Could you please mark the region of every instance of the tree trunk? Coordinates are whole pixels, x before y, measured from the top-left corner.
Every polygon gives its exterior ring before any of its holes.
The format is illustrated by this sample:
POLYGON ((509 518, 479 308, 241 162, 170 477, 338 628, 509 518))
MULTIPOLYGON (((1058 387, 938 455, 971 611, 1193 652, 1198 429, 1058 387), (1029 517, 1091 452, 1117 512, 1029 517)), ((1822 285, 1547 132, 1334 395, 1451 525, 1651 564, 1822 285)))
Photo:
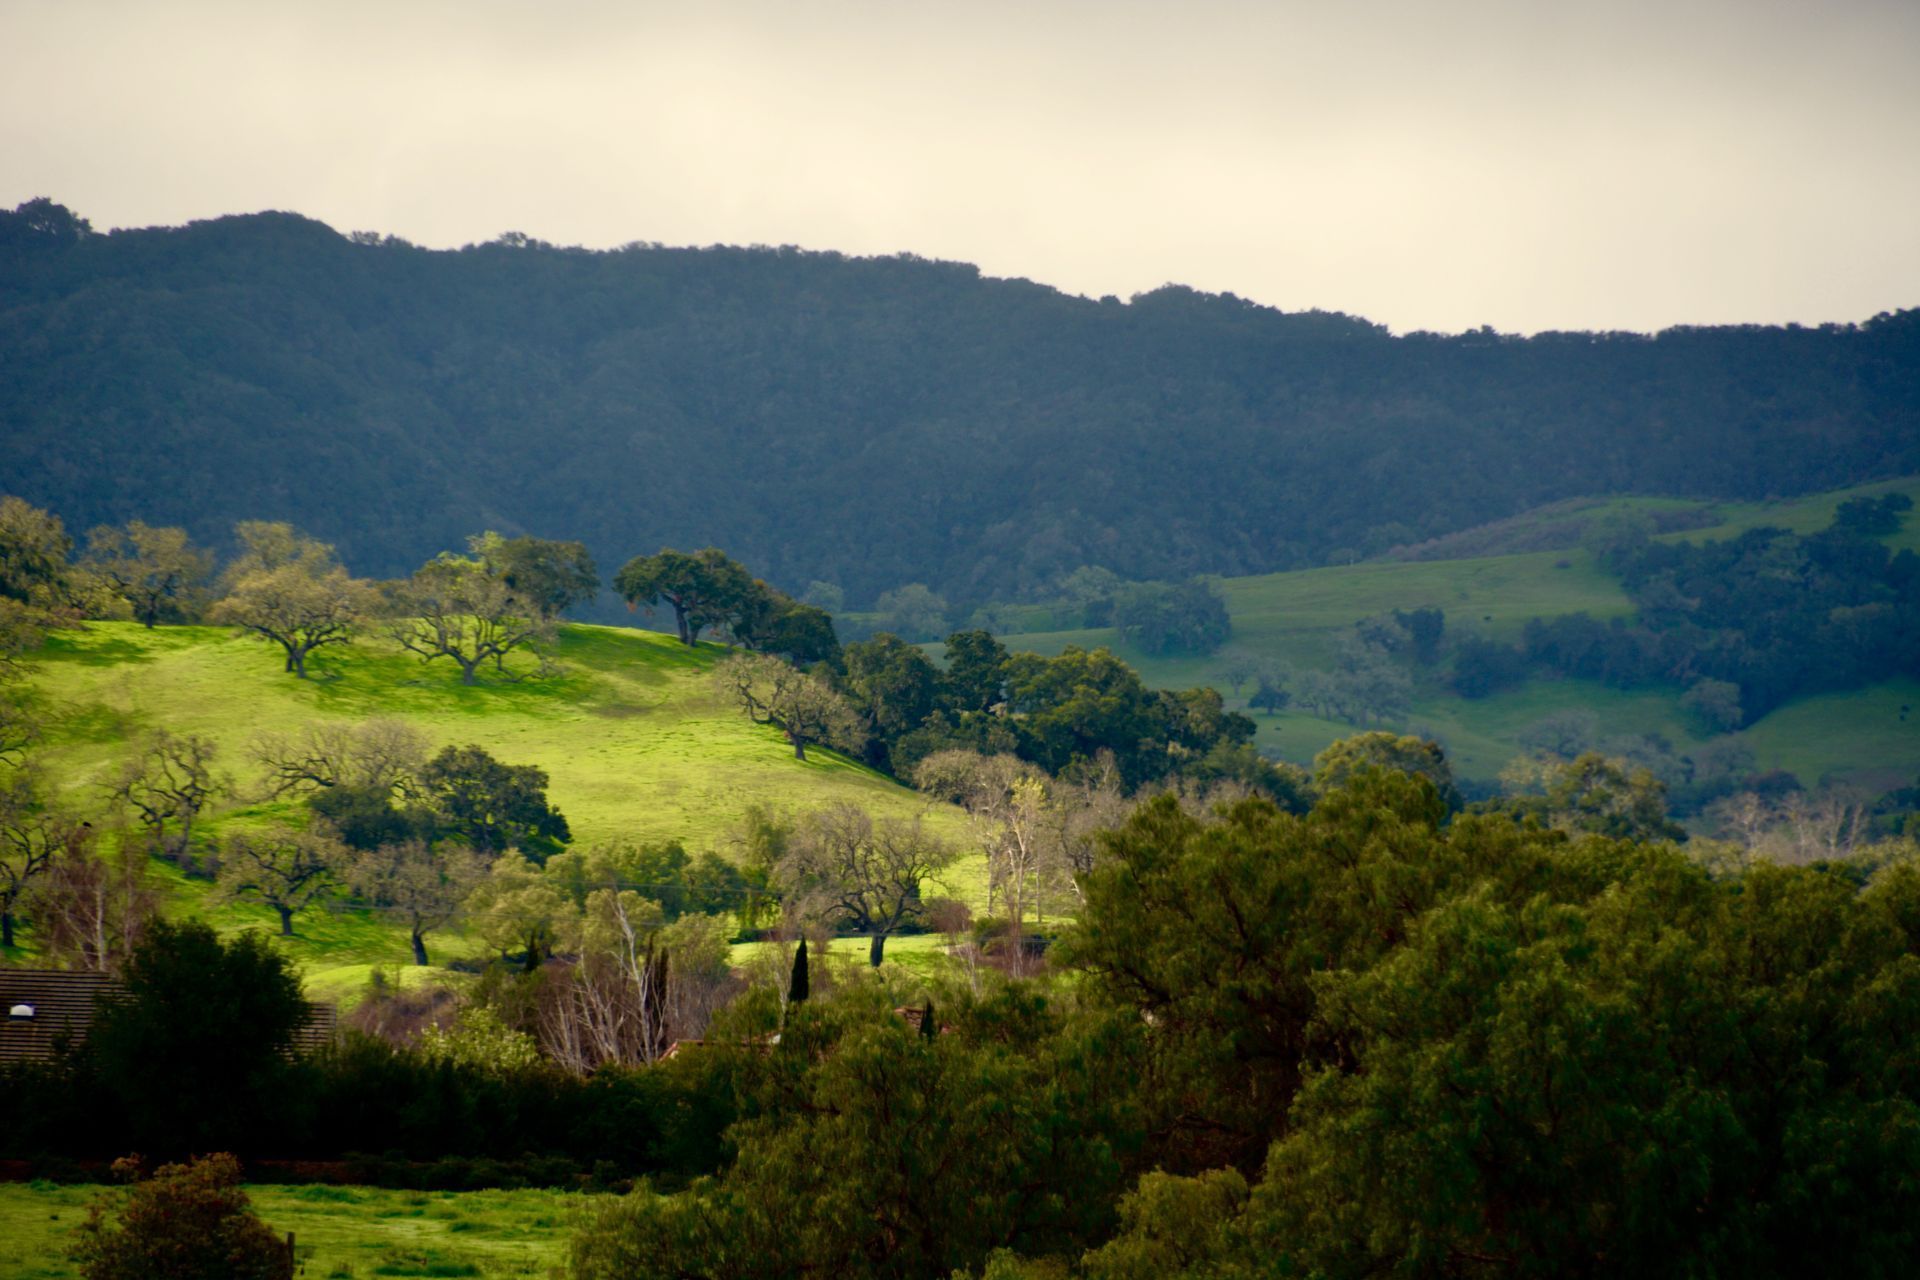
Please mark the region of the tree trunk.
POLYGON ((11 910, 0 911, 0 945, 9 948, 14 947, 14 917, 11 910))
POLYGON ((689 632, 686 610, 676 602, 673 606, 678 637, 682 643, 691 646, 694 642, 689 632))
POLYGON ((794 749, 795 758, 801 761, 806 761, 805 748, 805 738, 789 730, 788 737, 794 749))
POLYGON ((418 928, 411 932, 411 942, 415 965, 420 966, 430 965, 422 934, 418 928))
POLYGON ((477 658, 470 662, 456 656, 456 661, 460 663, 462 671, 462 680, 464 685, 473 686, 476 682, 476 675, 477 667, 483 659, 477 658))
POLYGON ((293 937, 292 919, 294 914, 292 908, 276 905, 276 909, 279 914, 281 922, 281 937, 293 937))
POLYGON ((303 679, 307 678, 304 666, 305 651, 296 647, 290 647, 288 651, 288 664, 287 669, 295 673, 297 677, 303 679))
POLYGON ((880 931, 875 931, 870 939, 869 960, 871 967, 878 968, 882 965, 887 934, 880 931))

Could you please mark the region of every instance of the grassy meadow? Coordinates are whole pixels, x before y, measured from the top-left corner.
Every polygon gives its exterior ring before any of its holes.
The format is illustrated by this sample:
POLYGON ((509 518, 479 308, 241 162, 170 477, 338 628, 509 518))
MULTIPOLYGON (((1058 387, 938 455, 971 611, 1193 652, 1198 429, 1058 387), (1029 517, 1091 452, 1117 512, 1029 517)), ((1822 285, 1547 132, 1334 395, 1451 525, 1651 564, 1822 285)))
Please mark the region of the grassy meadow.
MULTIPOLYGON (((78 807, 99 806, 103 788, 142 734, 157 728, 208 737, 219 745, 218 766, 230 779, 229 809, 196 829, 210 834, 301 812, 299 801, 258 799, 260 771, 246 749, 256 734, 387 716, 408 721, 438 745, 477 743, 507 763, 538 765, 550 775, 550 797, 568 818, 577 844, 682 840, 692 853, 711 847, 727 854, 729 833, 749 802, 793 811, 845 800, 884 814, 909 815, 928 809, 926 799, 848 758, 815 748, 800 762, 779 733, 748 721, 714 689, 708 674, 728 650, 712 643, 689 649, 667 635, 623 628, 569 624, 560 631, 557 673, 517 682, 490 679, 469 688, 448 663, 425 664, 381 638, 321 651, 309 660, 310 680, 283 673, 278 649, 219 627, 144 627, 107 621, 55 633, 33 665, 31 682, 52 727, 41 757, 78 807)), ((405 934, 372 912, 311 908, 296 917, 296 937, 285 942, 315 993, 333 999, 361 989, 372 966, 407 967, 405 934)), ((204 885, 156 863, 169 891, 171 914, 204 917, 224 931, 275 928, 274 914, 262 905, 214 903, 204 885)), ((941 889, 970 900, 984 897, 984 869, 976 855, 951 868, 941 889)), ((429 949, 438 961, 474 955, 478 943, 451 933, 429 937, 429 949)), ((957 838, 965 829, 957 810, 938 805, 929 819, 957 838)))
MULTIPOLYGON (((562 1273, 567 1237, 574 1217, 592 1197, 550 1190, 495 1190, 464 1192, 412 1192, 363 1187, 254 1185, 247 1189, 256 1211, 277 1234, 294 1233, 300 1280, 372 1280, 379 1277, 474 1277, 483 1280, 544 1280, 562 1273)), ((0 1183, 0 1235, 7 1243, 5 1273, 12 1280, 78 1280, 79 1272, 66 1258, 72 1232, 87 1218, 87 1205, 116 1189, 98 1186, 0 1183)))
MULTIPOLYGON (((1228 646, 1204 658, 1161 658, 1135 650, 1112 628, 1018 631, 1001 636, 1009 648, 1054 655, 1069 645, 1111 648, 1157 687, 1215 686, 1240 708, 1252 688, 1232 691, 1225 671, 1238 654, 1276 662, 1297 671, 1328 668, 1339 638, 1360 618, 1396 609, 1441 608, 1449 635, 1476 632, 1507 643, 1516 640, 1528 619, 1583 611, 1600 620, 1632 615, 1631 601, 1589 551, 1573 548, 1457 559, 1367 562, 1346 566, 1218 580, 1234 626, 1228 646)), ((1520 751, 1518 735, 1550 713, 1583 708, 1598 715, 1605 737, 1661 733, 1682 752, 1707 740, 1700 725, 1679 706, 1680 688, 1617 690, 1589 681, 1532 679, 1518 688, 1481 700, 1460 699, 1435 678, 1418 681, 1405 727, 1442 740, 1462 777, 1491 778, 1520 751)), ((1879 791, 1912 780, 1920 771, 1920 721, 1904 708, 1920 708, 1920 685, 1897 681, 1864 690, 1807 697, 1781 708, 1733 737, 1752 750, 1760 769, 1788 769, 1810 786, 1830 777, 1879 791)), ((1805 533, 1826 527, 1842 500, 1902 491, 1920 502, 1920 479, 1910 478, 1788 501, 1716 505, 1714 524, 1660 536, 1676 540, 1724 539, 1765 524, 1805 533)), ((1288 712, 1256 715, 1260 748, 1303 765, 1326 745, 1357 730, 1343 722, 1288 712)), ((1618 499, 1597 505, 1596 511, 1658 510, 1696 505, 1661 499, 1618 499)), ((1913 516, 1888 545, 1920 550, 1920 516, 1913 516)), ((1007 610, 1007 617, 1058 620, 1058 607, 1007 610)), ((1520 543, 1530 536, 1522 517, 1503 532, 1520 543)))

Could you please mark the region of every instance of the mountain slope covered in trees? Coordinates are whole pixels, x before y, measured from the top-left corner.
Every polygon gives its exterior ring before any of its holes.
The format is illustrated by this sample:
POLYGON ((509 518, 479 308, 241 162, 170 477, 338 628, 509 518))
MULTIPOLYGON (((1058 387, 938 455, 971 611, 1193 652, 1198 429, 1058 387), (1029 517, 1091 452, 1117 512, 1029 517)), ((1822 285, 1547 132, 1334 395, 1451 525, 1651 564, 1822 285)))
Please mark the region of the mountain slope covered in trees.
POLYGON ((479 527, 583 539, 605 564, 663 545, 722 545, 795 591, 824 580, 857 604, 908 581, 925 581, 957 603, 1029 594, 1083 563, 1139 578, 1280 571, 1416 542, 1583 493, 1658 493, 1733 500, 1805 492, 1920 470, 1920 310, 1880 316, 1857 326, 1685 328, 1659 334, 1403 335, 1340 314, 1291 313, 1170 286, 1125 303, 1077 298, 1021 280, 987 280, 967 264, 756 248, 573 250, 516 237, 445 253, 275 213, 100 235, 60 207, 39 201, 0 217, 0 434, 10 490, 57 511, 76 529, 137 516, 219 542, 236 518, 288 519, 334 543, 358 572, 394 575, 479 527))

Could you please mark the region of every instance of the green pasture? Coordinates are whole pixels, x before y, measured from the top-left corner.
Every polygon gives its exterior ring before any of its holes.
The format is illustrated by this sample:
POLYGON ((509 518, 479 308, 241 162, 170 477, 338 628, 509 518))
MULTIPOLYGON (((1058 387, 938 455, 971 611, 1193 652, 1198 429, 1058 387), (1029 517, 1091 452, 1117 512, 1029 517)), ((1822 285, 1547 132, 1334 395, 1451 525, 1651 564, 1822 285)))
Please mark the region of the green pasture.
MULTIPOLYGON (((355 722, 378 716, 406 719, 439 744, 477 743, 509 763, 539 765, 551 776, 550 794, 582 842, 681 839, 698 848, 721 840, 747 801, 793 808, 849 799, 889 813, 918 810, 920 798, 852 761, 817 748, 799 762, 777 732, 751 723, 725 702, 708 675, 727 649, 709 643, 690 649, 659 633, 599 626, 567 625, 556 649, 560 673, 513 683, 494 678, 469 688, 449 664, 425 664, 382 639, 317 653, 305 681, 283 673, 277 649, 214 627, 165 627, 149 631, 131 623, 97 623, 52 635, 32 677, 59 721, 45 756, 73 793, 93 794, 141 732, 154 728, 212 737, 221 744, 223 764, 243 789, 259 780, 244 748, 254 735, 325 721, 355 722)), ((261 804, 233 815, 241 820, 274 807, 261 804)))
MULTIPOLYGON (((507 763, 536 765, 548 771, 551 797, 568 819, 577 843, 682 840, 690 850, 727 850, 729 834, 748 803, 799 811, 843 800, 898 817, 927 812, 937 828, 961 841, 966 825, 956 809, 935 804, 850 759, 816 748, 801 762, 777 731, 753 724, 724 700, 709 675, 727 648, 705 643, 691 649, 657 633, 603 626, 563 626, 555 654, 560 670, 521 680, 486 679, 470 688, 448 664, 425 664, 385 640, 369 639, 314 655, 307 681, 286 675, 277 649, 217 627, 160 627, 103 621, 55 633, 32 664, 30 680, 51 728, 40 756, 73 805, 94 813, 102 809, 104 786, 144 733, 157 728, 214 739, 230 785, 226 809, 195 829, 216 838, 223 830, 301 814, 298 802, 260 799, 261 771, 246 749, 255 736, 323 722, 356 722, 379 716, 407 720, 438 745, 477 743, 507 763)), ((406 968, 410 957, 404 932, 374 912, 312 908, 295 917, 296 937, 279 943, 296 957, 315 992, 329 998, 360 989, 372 964, 406 968)), ((277 931, 277 918, 265 906, 214 903, 205 885, 158 863, 174 915, 204 918, 223 931, 277 931)), ((984 900, 984 866, 971 854, 942 876, 943 892, 984 900)), ((429 936, 429 952, 437 962, 475 957, 480 944, 455 932, 429 936)))
MULTIPOLYGON (((1110 648, 1159 688, 1213 685, 1243 710, 1250 685, 1233 692, 1225 671, 1240 654, 1300 671, 1329 668, 1338 640, 1361 618, 1397 609, 1441 608, 1449 635, 1476 632, 1501 641, 1514 641, 1529 618, 1584 612, 1601 619, 1632 615, 1631 601, 1588 551, 1576 549, 1429 561, 1373 561, 1346 566, 1218 580, 1234 625, 1225 648, 1204 658, 1162 658, 1135 650, 1112 628, 1018 631, 1000 636, 1010 649, 1056 655, 1069 645, 1110 648)), ((1532 724, 1552 713, 1584 708, 1598 715, 1603 738, 1663 735, 1682 753, 1706 740, 1698 724, 1679 706, 1679 688, 1619 691, 1588 681, 1534 679, 1494 697, 1467 701, 1430 677, 1419 682, 1404 725, 1442 740, 1462 777, 1491 778, 1521 750, 1517 739, 1532 724)), ((1910 680, 1847 693, 1809 697, 1777 710, 1739 735, 1763 769, 1785 768, 1810 786, 1828 778, 1879 791, 1920 775, 1920 718, 1902 718, 1901 706, 1920 707, 1920 690, 1910 680)), ((1778 502, 1716 505, 1718 524, 1661 536, 1672 539, 1723 539, 1766 524, 1808 533, 1827 526, 1841 501, 1899 491, 1920 500, 1920 478, 1907 478, 1778 502)), ((1257 745, 1274 756, 1305 765, 1330 742, 1357 732, 1353 725, 1293 711, 1257 716, 1257 745)), ((1619 498, 1578 505, 1583 516, 1633 510, 1652 512, 1700 505, 1679 499, 1619 498)), ((1058 620, 1065 607, 1045 604, 1001 608, 1008 620, 1058 620)), ((1920 550, 1920 515, 1914 515, 1888 545, 1920 550)), ((1502 523, 1523 540, 1528 516, 1502 523)), ((1563 518, 1568 503, 1535 514, 1541 520, 1563 518)))
MULTIPOLYGON (((595 1197, 549 1190, 492 1190, 468 1192, 410 1192, 363 1187, 254 1185, 247 1189, 257 1214, 278 1234, 294 1233, 300 1280, 371 1280, 382 1277, 475 1277, 481 1280, 545 1280, 562 1275, 567 1238, 575 1217, 595 1197)), ((79 1272, 66 1258, 70 1235, 86 1218, 89 1203, 119 1191, 107 1187, 0 1183, 0 1236, 7 1244, 6 1275, 16 1280, 78 1280, 79 1272)))
MULTIPOLYGON (((1798 534, 1809 534, 1829 526, 1839 505, 1854 497, 1876 497, 1895 492, 1906 494, 1920 509, 1920 477, 1904 477, 1814 495, 1756 503, 1720 503, 1715 506, 1722 520, 1714 525, 1665 536, 1671 539, 1693 541, 1723 540, 1753 528, 1765 526, 1781 527, 1798 534)), ((1920 510, 1909 514, 1901 530, 1884 540, 1890 548, 1920 550, 1920 510)))

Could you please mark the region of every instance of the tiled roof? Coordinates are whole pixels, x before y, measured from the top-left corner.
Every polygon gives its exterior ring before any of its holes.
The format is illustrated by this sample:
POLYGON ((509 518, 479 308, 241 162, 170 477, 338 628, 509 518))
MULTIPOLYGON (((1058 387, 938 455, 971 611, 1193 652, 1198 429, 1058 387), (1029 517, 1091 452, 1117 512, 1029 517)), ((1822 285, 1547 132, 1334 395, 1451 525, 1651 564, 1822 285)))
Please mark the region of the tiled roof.
MULTIPOLYGON (((124 988, 110 975, 81 971, 38 970, 0 967, 0 1025, 0 1063, 51 1059, 57 1042, 80 1044, 91 1027, 99 998, 124 988), (13 1019, 10 1011, 23 1004, 34 1010, 31 1018, 13 1019)), ((308 1003, 305 1023, 294 1033, 293 1046, 296 1052, 310 1052, 331 1042, 338 1032, 338 1012, 333 1004, 308 1003)))

